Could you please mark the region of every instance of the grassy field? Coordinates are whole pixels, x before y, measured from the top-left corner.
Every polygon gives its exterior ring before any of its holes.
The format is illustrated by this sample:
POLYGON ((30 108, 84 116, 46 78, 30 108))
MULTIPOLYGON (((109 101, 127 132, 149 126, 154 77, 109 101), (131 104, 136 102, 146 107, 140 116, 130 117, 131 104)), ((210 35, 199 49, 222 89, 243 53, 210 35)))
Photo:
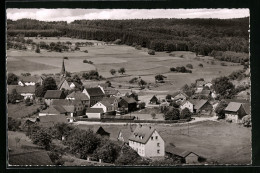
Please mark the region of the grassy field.
MULTIPOLYGON (((185 150, 192 151, 206 158, 208 163, 216 162, 219 164, 251 164, 251 128, 246 128, 241 126, 237 124, 231 124, 224 122, 204 121, 206 122, 200 122, 189 124, 174 124, 167 126, 158 124, 154 126, 159 132, 162 137, 165 141, 167 146, 170 143, 185 150)), ((112 140, 117 140, 117 136, 121 128, 122 129, 129 128, 129 125, 105 125, 105 124, 101 126, 107 131, 111 133, 110 135, 112 140)), ((77 126, 82 129, 86 129, 94 125, 79 125, 77 126)), ((135 126, 132 127, 135 129, 135 126)))
POLYGON ((11 117, 16 119, 17 118, 19 119, 25 117, 29 114, 32 114, 35 110, 36 112, 37 108, 41 108, 39 107, 41 106, 34 104, 30 106, 27 106, 23 103, 20 103, 16 104, 8 104, 7 107, 7 111, 8 117, 11 117))

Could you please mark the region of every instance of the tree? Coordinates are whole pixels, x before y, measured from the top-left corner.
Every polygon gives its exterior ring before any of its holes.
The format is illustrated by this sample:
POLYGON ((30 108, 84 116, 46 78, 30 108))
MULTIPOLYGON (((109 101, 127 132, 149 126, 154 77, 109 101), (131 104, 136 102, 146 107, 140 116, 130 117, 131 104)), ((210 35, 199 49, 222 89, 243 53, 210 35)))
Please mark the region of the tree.
POLYGON ((81 85, 82 85, 82 82, 78 75, 74 75, 72 79, 72 81, 76 82, 81 85))
POLYGON ((98 148, 94 151, 93 156, 96 160, 99 159, 101 159, 103 162, 108 163, 114 163, 118 156, 120 151, 120 146, 115 143, 112 142, 108 140, 105 140, 103 145, 98 148))
POLYGON ((37 44, 35 52, 38 53, 40 53, 40 48, 39 44, 37 44))
POLYGON ((181 112, 180 117, 180 119, 190 119, 192 114, 188 108, 184 108, 181 112))
POLYGON ((119 73, 124 74, 125 72, 125 67, 124 69, 123 67, 119 69, 118 72, 119 73))
POLYGON ((25 104, 26 106, 30 106, 32 104, 30 98, 28 96, 25 100, 25 104))
POLYGON ((21 73, 22 76, 31 76, 31 73, 21 73))
POLYGON ((165 112, 164 116, 165 120, 178 120, 180 117, 180 112, 177 108, 171 107, 165 112))
POLYGON ((167 77, 160 74, 159 74, 155 76, 155 80, 158 81, 164 81, 164 77, 165 78, 167 77))
POLYGON ((136 151, 131 148, 131 147, 127 145, 123 145, 121 149, 121 151, 119 157, 116 159, 115 164, 118 165, 135 165, 140 159, 141 161, 141 158, 136 151))
POLYGON ((113 76, 116 72, 116 70, 115 69, 111 69, 110 72, 113 76))
POLYGON ((154 120, 156 116, 156 113, 154 112, 152 112, 151 115, 154 120))
POLYGON ((13 104, 14 104, 17 102, 15 101, 19 99, 19 94, 18 94, 16 89, 13 89, 11 93, 12 94, 8 94, 8 101, 13 104))
POLYGON ((107 83, 109 88, 110 86, 111 88, 112 84, 110 81, 106 81, 106 85, 107 83))
POLYGON ((11 117, 8 117, 8 130, 11 131, 15 131, 20 130, 21 121, 19 120, 17 120, 11 117))
POLYGON ((42 146, 46 149, 49 149, 50 145, 52 141, 52 139, 51 135, 48 131, 48 130, 44 128, 41 128, 35 132, 32 133, 31 138, 34 144, 36 144, 42 146))
POLYGON ((217 106, 215 110, 216 114, 217 117, 218 115, 218 119, 224 119, 225 117, 225 108, 226 108, 228 104, 227 105, 226 101, 222 100, 217 106))
POLYGON ((171 95, 169 94, 166 95, 166 100, 171 100, 171 95))
POLYGON ((48 77, 44 79, 43 82, 43 89, 45 93, 47 90, 57 90, 56 80, 55 82, 54 78, 50 77, 48 77))
POLYGON ((61 139, 64 137, 66 138, 71 132, 74 128, 75 127, 66 123, 57 123, 57 125, 56 123, 52 129, 52 133, 53 137, 59 140, 63 140, 61 139))
POLYGON ((200 63, 198 66, 201 67, 203 67, 203 64, 200 63))
POLYGON ((144 103, 146 102, 140 102, 139 104, 139 108, 142 109, 144 109, 146 104, 144 103))
POLYGON ((7 84, 10 85, 18 85, 18 77, 16 75, 12 73, 8 73, 7 84))
POLYGON ((193 68, 192 64, 187 64, 186 67, 192 69, 193 69, 193 68))
POLYGON ((148 53, 150 55, 155 55, 155 51, 153 50, 149 50, 148 53))
POLYGON ((252 126, 251 115, 247 115, 242 118, 242 123, 244 127, 251 127, 252 126))
POLYGON ((43 86, 37 86, 35 89, 35 96, 38 97, 44 97, 44 95, 46 91, 45 92, 43 86))
POLYGON ((142 79, 138 82, 139 86, 143 86, 147 84, 147 82, 146 82, 142 79))
POLYGON ((212 82, 212 87, 215 91, 215 92, 221 96, 221 98, 229 99, 232 98, 235 93, 234 92, 235 86, 231 83, 227 77, 218 77, 220 78, 213 79, 212 82))

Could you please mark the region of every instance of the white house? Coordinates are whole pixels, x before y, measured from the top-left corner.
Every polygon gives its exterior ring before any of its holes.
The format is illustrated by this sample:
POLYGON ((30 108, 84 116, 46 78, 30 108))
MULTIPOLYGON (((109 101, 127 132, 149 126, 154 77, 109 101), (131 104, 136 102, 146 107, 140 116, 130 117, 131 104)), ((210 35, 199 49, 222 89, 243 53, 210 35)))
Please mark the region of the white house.
POLYGON ((118 109, 118 102, 116 98, 114 97, 110 97, 108 98, 104 98, 100 101, 96 103, 96 104, 91 107, 92 108, 102 108, 104 113, 108 112, 115 111, 118 109))
POLYGON ((180 105, 180 109, 182 110, 186 108, 188 108, 190 111, 191 112, 193 113, 194 112, 194 108, 195 104, 196 104, 194 100, 186 100, 185 103, 184 101, 182 105, 180 105))
POLYGON ((157 131, 153 128, 148 126, 143 126, 141 125, 137 127, 129 138, 129 146, 135 150, 140 156, 145 157, 163 157, 165 154, 165 143, 164 141, 157 131))
POLYGON ((104 113, 102 108, 89 108, 86 110, 86 114, 87 118, 92 119, 101 119, 102 114, 104 113))
POLYGON ((227 120, 231 120, 233 122, 238 123, 240 119, 241 120, 246 114, 247 116, 247 112, 244 107, 242 103, 234 102, 230 102, 226 108, 225 109, 225 117, 227 120))

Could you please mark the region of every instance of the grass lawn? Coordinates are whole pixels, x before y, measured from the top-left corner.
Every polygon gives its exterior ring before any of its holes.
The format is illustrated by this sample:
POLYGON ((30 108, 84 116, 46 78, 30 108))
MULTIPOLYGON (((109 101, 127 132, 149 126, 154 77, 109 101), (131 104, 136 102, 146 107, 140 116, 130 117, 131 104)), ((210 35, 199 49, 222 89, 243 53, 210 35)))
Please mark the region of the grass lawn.
POLYGON ((10 104, 10 102, 7 106, 7 113, 8 117, 17 118, 19 119, 27 116, 27 115, 32 113, 38 109, 36 108, 40 108, 40 105, 38 105, 34 104, 30 106, 26 106, 23 102, 15 104, 10 104))
MULTIPOLYGON (((219 164, 251 164, 251 128, 246 128, 241 126, 237 124, 227 123, 223 121, 219 122, 209 121, 205 121, 203 122, 199 122, 186 124, 182 124, 160 125, 160 124, 153 126, 157 129, 167 145, 171 143, 178 147, 183 148, 181 149, 192 151, 206 158, 208 163, 216 162, 219 164)), ((109 125, 105 124, 101 126, 109 132, 112 140, 117 140, 117 136, 121 128, 122 129, 129 128, 129 125, 109 125)), ((82 129, 86 129, 92 125, 78 125, 78 127, 82 129)), ((135 129, 135 125, 133 125, 133 129, 135 129)))

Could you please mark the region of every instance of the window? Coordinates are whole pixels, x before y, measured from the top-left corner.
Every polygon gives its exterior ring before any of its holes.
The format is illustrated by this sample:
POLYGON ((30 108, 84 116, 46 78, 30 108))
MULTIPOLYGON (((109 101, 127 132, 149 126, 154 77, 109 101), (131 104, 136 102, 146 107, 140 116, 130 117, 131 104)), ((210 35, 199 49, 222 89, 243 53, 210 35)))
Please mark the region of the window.
POLYGON ((153 140, 153 137, 151 137, 151 140, 153 140))
POLYGON ((157 153, 160 154, 160 150, 157 150, 157 153))
POLYGON ((155 137, 157 141, 158 137, 158 136, 155 137))
POLYGON ((160 143, 157 143, 157 146, 160 147, 160 143))

